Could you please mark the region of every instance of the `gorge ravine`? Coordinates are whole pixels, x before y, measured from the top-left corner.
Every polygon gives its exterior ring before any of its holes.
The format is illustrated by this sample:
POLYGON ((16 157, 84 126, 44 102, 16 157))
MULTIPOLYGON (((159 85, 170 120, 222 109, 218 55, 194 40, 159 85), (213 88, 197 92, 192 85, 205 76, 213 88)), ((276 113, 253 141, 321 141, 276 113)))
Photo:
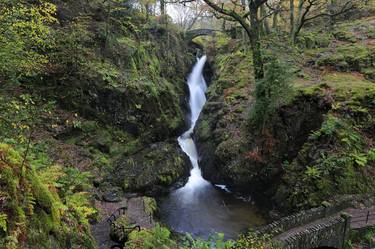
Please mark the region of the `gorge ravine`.
POLYGON ((192 167, 187 183, 182 187, 175 190, 166 198, 161 202, 161 213, 162 219, 173 231, 184 233, 189 233, 195 236, 206 238, 217 232, 224 233, 227 238, 234 238, 240 233, 246 231, 249 227, 263 223, 261 216, 257 214, 255 206, 239 198, 237 198, 222 186, 214 186, 203 178, 198 164, 199 156, 192 136, 196 122, 203 107, 206 101, 205 93, 207 86, 202 72, 206 62, 206 56, 202 56, 198 60, 188 78, 187 85, 188 83, 190 97, 189 101, 190 113, 190 128, 177 139, 181 148, 189 157, 192 167))

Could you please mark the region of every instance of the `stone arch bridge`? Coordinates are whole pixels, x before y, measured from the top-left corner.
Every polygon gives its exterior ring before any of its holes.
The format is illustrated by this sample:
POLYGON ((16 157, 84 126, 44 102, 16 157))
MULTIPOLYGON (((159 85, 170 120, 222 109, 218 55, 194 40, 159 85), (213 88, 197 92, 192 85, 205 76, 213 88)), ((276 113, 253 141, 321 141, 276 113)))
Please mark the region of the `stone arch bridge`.
POLYGON ((285 249, 343 249, 346 241, 351 230, 358 230, 370 227, 375 226, 375 203, 362 208, 355 208, 352 199, 346 199, 331 205, 328 203, 319 207, 308 210, 286 217, 260 228, 255 231, 258 234, 267 234, 271 235, 276 244, 285 249))
POLYGON ((188 41, 190 41, 197 37, 201 36, 205 36, 212 35, 216 32, 221 32, 220 30, 210 29, 195 29, 191 30, 188 30, 185 34, 185 39, 188 41))

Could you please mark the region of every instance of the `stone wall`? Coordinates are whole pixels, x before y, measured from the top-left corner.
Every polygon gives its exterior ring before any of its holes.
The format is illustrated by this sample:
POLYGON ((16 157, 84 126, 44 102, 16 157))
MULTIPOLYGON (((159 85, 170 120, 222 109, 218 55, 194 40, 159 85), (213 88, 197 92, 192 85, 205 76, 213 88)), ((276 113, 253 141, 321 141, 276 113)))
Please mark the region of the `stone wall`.
POLYGON ((283 218, 260 228, 255 232, 262 234, 270 234, 271 236, 275 236, 296 227, 305 225, 316 220, 324 218, 339 212, 353 205, 353 201, 357 198, 353 196, 343 196, 330 203, 324 203, 319 207, 303 211, 283 218))
POLYGON ((317 224, 306 229, 298 232, 289 237, 284 240, 281 240, 281 244, 283 248, 288 249, 312 249, 320 247, 331 247, 335 248, 342 249, 345 241, 348 234, 349 228, 349 220, 342 217, 336 217, 326 220, 325 222, 317 224))

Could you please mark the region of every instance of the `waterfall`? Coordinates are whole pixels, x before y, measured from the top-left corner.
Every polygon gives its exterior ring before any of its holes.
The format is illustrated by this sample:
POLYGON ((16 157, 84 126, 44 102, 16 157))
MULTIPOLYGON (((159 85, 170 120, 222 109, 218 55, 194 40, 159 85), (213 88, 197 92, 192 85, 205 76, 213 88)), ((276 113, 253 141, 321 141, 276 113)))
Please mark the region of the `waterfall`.
POLYGON ((196 147, 194 142, 191 136, 193 132, 196 122, 203 107, 206 101, 205 92, 207 88, 202 72, 206 61, 206 56, 202 56, 197 62, 188 78, 188 84, 190 96, 189 103, 191 113, 190 122, 190 126, 188 130, 181 135, 178 139, 179 144, 182 150, 187 154, 190 159, 193 168, 190 173, 190 176, 185 186, 178 191, 185 197, 186 201, 188 201, 194 191, 210 183, 203 179, 198 163, 198 155, 196 147))
POLYGON ((188 78, 188 84, 190 96, 189 102, 190 112, 190 127, 177 139, 182 150, 187 154, 190 159, 192 166, 187 183, 182 187, 177 189, 162 201, 161 206, 161 212, 163 221, 170 226, 172 230, 179 232, 188 233, 205 238, 216 232, 223 232, 227 238, 234 238, 241 232, 248 228, 254 218, 254 209, 249 203, 245 203, 237 199, 229 193, 224 185, 216 185, 217 188, 203 178, 198 163, 198 153, 194 142, 192 138, 193 131, 201 111, 206 101, 205 92, 207 88, 202 72, 206 61, 206 55, 198 60, 188 78), (224 189, 220 192, 218 189, 224 189))

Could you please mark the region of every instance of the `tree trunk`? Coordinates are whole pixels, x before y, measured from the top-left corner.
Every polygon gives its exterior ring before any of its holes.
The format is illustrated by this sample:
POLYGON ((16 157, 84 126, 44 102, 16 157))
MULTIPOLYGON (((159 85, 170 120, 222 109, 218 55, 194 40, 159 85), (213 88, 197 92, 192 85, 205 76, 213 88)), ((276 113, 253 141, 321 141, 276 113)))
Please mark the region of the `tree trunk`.
POLYGON ((145 5, 146 17, 146 21, 149 21, 149 17, 150 13, 148 12, 150 12, 149 8, 149 4, 147 2, 145 5))
POLYGON ((258 9, 258 5, 257 7, 254 3, 249 5, 250 11, 250 15, 251 29, 248 27, 246 31, 249 37, 252 50, 253 58, 254 75, 256 80, 261 79, 264 77, 263 57, 262 56, 260 40, 260 23, 257 17, 258 9))
POLYGON ((224 19, 222 23, 222 31, 225 32, 226 28, 226 20, 224 19))
POLYGON ((290 0, 289 2, 290 6, 290 35, 292 38, 294 31, 295 26, 294 15, 294 0, 290 0))
MULTIPOLYGON (((241 32, 241 37, 243 46, 246 51, 248 50, 248 46, 247 33, 245 29, 242 29, 241 32)), ((241 3, 243 11, 247 10, 246 9, 246 0, 241 0, 241 3)))
POLYGON ((272 29, 275 31, 277 31, 278 27, 278 12, 276 12, 273 14, 272 23, 272 29))
POLYGON ((267 15, 264 5, 262 5, 261 4, 260 9, 261 18, 265 18, 263 20, 263 25, 265 34, 269 34, 270 32, 270 30, 267 18, 265 16, 267 15))
POLYGON ((294 25, 293 32, 291 38, 292 42, 295 43, 296 43, 297 36, 301 28, 301 20, 303 8, 304 0, 299 0, 298 7, 297 17, 296 21, 294 25))
POLYGON ((166 8, 165 4, 165 0, 160 0, 160 11, 161 15, 165 15, 165 6, 166 8))
POLYGON ((335 11, 336 5, 336 0, 331 0, 329 4, 328 5, 328 9, 329 7, 328 12, 329 12, 331 16, 330 17, 330 21, 329 25, 330 30, 332 30, 336 21, 336 19, 334 15, 333 15, 335 11))

